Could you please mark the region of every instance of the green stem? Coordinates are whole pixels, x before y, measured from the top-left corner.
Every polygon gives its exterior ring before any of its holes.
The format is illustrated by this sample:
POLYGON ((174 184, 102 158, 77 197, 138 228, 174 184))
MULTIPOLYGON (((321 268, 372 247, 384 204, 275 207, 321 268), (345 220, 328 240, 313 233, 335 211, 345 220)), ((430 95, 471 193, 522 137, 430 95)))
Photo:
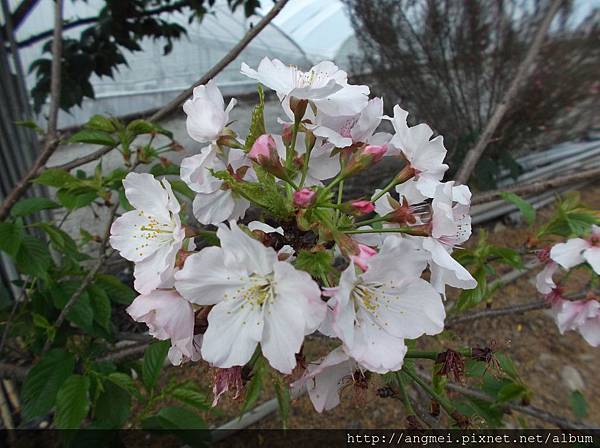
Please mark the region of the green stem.
POLYGON ((371 198, 371 202, 373 202, 373 203, 379 199, 384 195, 396 185, 397 185, 398 181, 396 177, 394 177, 385 187, 374 196, 371 198))
POLYGON ((287 148, 286 153, 286 159, 285 163, 287 170, 291 170, 292 165, 293 161, 293 154, 295 153, 295 149, 298 131, 299 126, 299 122, 295 122, 293 126, 292 132, 292 136, 290 144, 287 148))
POLYGON ((366 229, 362 230, 358 229, 354 230, 342 230, 343 233, 348 234, 354 234, 377 233, 402 233, 412 235, 423 236, 423 231, 413 229, 409 227, 398 227, 396 228, 370 229, 366 229))
POLYGON ((380 222, 387 221, 387 215, 385 216, 378 216, 374 218, 366 220, 356 222, 351 225, 354 227, 358 227, 375 223, 380 222))
POLYGON ((428 394, 439 403, 450 416, 455 413, 455 409, 447 399, 439 394, 428 384, 424 381, 417 375, 409 369, 403 370, 401 372, 410 378, 414 381, 428 394))
POLYGON ((405 356, 405 358, 414 358, 436 360, 438 355, 438 352, 432 351, 408 351, 405 356))
POLYGON ((411 403, 405 386, 404 381, 400 372, 394 372, 394 375, 398 384, 401 397, 403 403, 405 408, 408 415, 416 415, 411 403))

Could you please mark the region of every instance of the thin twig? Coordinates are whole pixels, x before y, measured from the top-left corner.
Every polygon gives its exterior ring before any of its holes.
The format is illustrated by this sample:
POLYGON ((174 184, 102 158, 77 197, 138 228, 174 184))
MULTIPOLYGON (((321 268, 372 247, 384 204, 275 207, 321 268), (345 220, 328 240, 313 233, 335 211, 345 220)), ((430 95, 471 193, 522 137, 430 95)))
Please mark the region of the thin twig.
POLYGON ((13 206, 25 193, 29 187, 31 181, 35 178, 59 145, 60 141, 57 131, 58 112, 60 107, 61 87, 62 34, 62 28, 63 0, 55 0, 54 17, 54 30, 52 46, 51 81, 50 101, 47 130, 44 147, 31 168, 17 184, 13 190, 8 194, 0 207, 0 221, 5 219, 13 206))
POLYGON ((535 61, 539 53, 551 23, 563 0, 554 0, 549 6, 545 15, 523 60, 519 65, 516 73, 503 97, 496 107, 491 117, 476 143, 475 146, 468 151, 456 176, 456 181, 463 184, 467 182, 494 133, 500 124, 505 114, 510 108, 517 97, 521 84, 526 80, 535 67, 535 61))
POLYGON ((594 168, 574 174, 567 175, 545 180, 514 186, 513 187, 475 194, 471 202, 472 205, 484 203, 494 200, 500 197, 501 193, 508 192, 524 195, 532 194, 549 190, 549 189, 575 183, 585 180, 600 179, 600 168, 594 168))
POLYGON ((242 51, 280 12, 289 0, 279 0, 265 16, 254 26, 245 35, 223 58, 200 79, 190 87, 177 96, 176 98, 164 106, 158 111, 149 117, 149 121, 158 121, 168 116, 178 109, 188 97, 192 94, 195 87, 202 85, 206 83, 213 78, 235 59, 242 51))
POLYGON ((448 319, 445 324, 445 327, 448 328, 454 325, 481 319, 486 318, 496 317, 529 311, 542 309, 548 307, 548 303, 544 300, 531 301, 533 302, 494 309, 484 310, 448 319))
MULTIPOLYGON (((536 418, 540 420, 554 424, 561 428, 580 429, 584 429, 593 427, 593 425, 574 422, 564 417, 555 415, 531 405, 527 406, 511 403, 505 403, 497 405, 500 409, 504 409, 516 411, 536 418)), ((484 393, 479 391, 452 383, 447 384, 448 389, 470 397, 491 403, 495 403, 495 399, 484 393)), ((419 373, 420 376, 427 378, 427 376, 419 373)))
MULTIPOLYGON (((80 285, 70 298, 62 310, 53 325, 56 330, 61 326, 69 312, 83 294, 87 288, 93 281, 106 260, 110 256, 105 251, 110 235, 110 229, 120 203, 117 200, 110 210, 110 212, 104 233, 100 243, 98 260, 96 262, 84 278, 80 285)), ((49 337, 46 341, 42 351, 42 354, 46 353, 51 347, 53 340, 49 337)), ((131 170, 135 168, 135 164, 131 170)))

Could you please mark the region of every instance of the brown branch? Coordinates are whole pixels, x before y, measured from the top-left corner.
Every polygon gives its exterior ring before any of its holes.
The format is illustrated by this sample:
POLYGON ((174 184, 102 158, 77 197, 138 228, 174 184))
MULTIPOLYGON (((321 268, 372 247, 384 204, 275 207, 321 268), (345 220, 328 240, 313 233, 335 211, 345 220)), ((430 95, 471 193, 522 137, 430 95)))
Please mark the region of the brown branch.
POLYGON ((279 0, 272 8, 255 26, 250 29, 238 44, 234 47, 212 68, 200 79, 190 87, 177 96, 177 97, 148 118, 151 121, 158 121, 168 116, 180 107, 187 98, 193 93, 193 89, 198 86, 206 83, 220 72, 236 58, 243 50, 279 13, 289 0, 279 0))
POLYGON ((456 176, 456 181, 463 184, 467 182, 490 140, 498 127, 505 114, 509 109, 516 98, 521 85, 528 77, 535 66, 535 61, 540 51, 542 44, 553 19, 557 12, 563 0, 554 0, 549 6, 546 13, 522 62, 520 63, 516 73, 503 97, 496 107, 493 114, 473 148, 468 151, 456 176))
MULTIPOLYGON (((575 422, 574 422, 564 417, 555 415, 531 405, 527 406, 511 403, 498 404, 499 409, 511 410, 534 417, 540 420, 551 423, 561 428, 578 429, 586 429, 594 426, 588 424, 575 422)), ((494 403, 496 400, 485 393, 453 383, 447 383, 448 389, 470 397, 490 403, 494 403)), ((421 374, 419 375, 425 377, 425 376, 421 374)))
POLYGON ((548 307, 546 300, 539 300, 528 303, 516 305, 495 309, 484 310, 448 319, 445 324, 445 328, 448 328, 454 325, 481 319, 496 317, 529 311, 542 309, 548 307))
POLYGON ((525 195, 547 191, 549 189, 575 183, 586 180, 597 180, 600 176, 600 167, 573 174, 562 176, 555 178, 514 186, 509 188, 496 190, 475 194, 471 202, 472 205, 485 203, 500 197, 501 193, 508 192, 525 195))
POLYGON ((29 187, 31 181, 35 178, 59 145, 60 140, 57 134, 57 125, 58 113, 60 105, 62 47, 62 26, 63 0, 55 0, 54 35, 52 49, 51 82, 50 104, 49 111, 47 132, 44 147, 31 168, 7 196, 0 208, 0 221, 5 219, 13 206, 25 193, 29 187))
POLYGON ((138 344, 131 345, 114 351, 96 359, 96 362, 117 362, 126 359, 140 356, 150 344, 150 342, 146 342, 138 344))
POLYGON ((22 380, 26 377, 29 370, 29 367, 20 366, 6 363, 0 361, 0 377, 5 378, 12 378, 18 380, 22 380))

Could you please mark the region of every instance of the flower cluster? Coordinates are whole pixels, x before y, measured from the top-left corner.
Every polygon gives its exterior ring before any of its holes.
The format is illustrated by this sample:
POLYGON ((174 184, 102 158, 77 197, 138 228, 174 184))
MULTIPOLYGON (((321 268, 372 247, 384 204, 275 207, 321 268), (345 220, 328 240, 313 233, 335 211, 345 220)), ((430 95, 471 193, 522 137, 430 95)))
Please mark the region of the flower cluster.
POLYGON ((476 280, 450 254, 471 236, 469 208, 471 194, 467 186, 442 181, 446 170, 444 140, 425 124, 408 126, 408 113, 396 105, 393 117, 385 116, 382 98, 369 98, 369 87, 349 84, 346 73, 330 62, 321 62, 305 72, 266 57, 255 70, 242 63, 242 73, 276 92, 282 107, 279 134, 266 131, 261 102, 253 112, 251 129, 243 140, 227 126, 234 99, 227 106, 214 82, 196 88, 184 106, 189 136, 206 147, 181 162, 180 177, 194 193, 192 216, 205 227, 182 226, 180 206, 167 180, 157 180, 149 174, 129 174, 125 180, 125 194, 133 209, 119 217, 112 226, 111 245, 135 265, 135 288, 140 294, 127 310, 134 319, 146 323, 155 338, 172 340, 169 358, 173 364, 202 359, 218 369, 215 384, 215 401, 227 389, 240 391, 242 368, 263 356, 273 369, 297 379, 294 388, 306 387, 318 412, 338 404, 340 389, 349 382, 359 388, 367 387, 370 374, 401 370, 408 347, 404 341, 443 332, 445 316, 443 301, 446 286, 468 289, 476 287, 476 280), (371 196, 344 200, 343 182, 388 157, 404 161, 403 167, 386 186, 371 196), (342 343, 324 359, 306 365, 301 361, 304 337, 317 331, 342 343), (213 231, 219 243, 196 250, 194 237, 213 231), (258 208, 264 222, 245 219, 250 206, 258 208), (377 132, 383 119, 391 122, 395 133, 377 132))
POLYGON ((555 282, 554 277, 561 267, 566 271, 580 266, 590 268, 595 274, 600 275, 600 226, 592 225, 588 238, 573 238, 563 243, 559 243, 550 248, 543 249, 538 255, 544 266, 536 278, 536 288, 545 298, 551 306, 554 318, 561 334, 571 330, 578 331, 589 344, 595 347, 600 346, 600 304, 599 299, 591 294, 581 300, 570 300, 565 298, 563 294, 563 285, 555 282))

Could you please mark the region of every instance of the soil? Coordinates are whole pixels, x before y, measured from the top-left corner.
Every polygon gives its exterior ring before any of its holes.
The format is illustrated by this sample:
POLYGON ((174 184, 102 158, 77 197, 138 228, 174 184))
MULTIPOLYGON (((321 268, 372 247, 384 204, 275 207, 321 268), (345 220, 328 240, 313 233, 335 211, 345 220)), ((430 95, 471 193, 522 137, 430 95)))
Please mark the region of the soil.
MULTIPOLYGON (((547 309, 488 319, 483 319, 455 326, 444 339, 422 338, 417 342, 420 349, 456 348, 463 346, 487 346, 493 337, 497 350, 507 353, 515 361, 521 376, 533 393, 530 404, 572 420, 576 420, 569 403, 570 390, 563 376, 565 369, 580 375, 584 384, 582 392, 587 400, 588 412, 585 421, 595 426, 600 425, 600 395, 593 392, 600 389, 600 359, 597 349, 590 346, 574 331, 561 336, 547 309)), ((349 390, 344 393, 341 405, 330 411, 320 414, 314 411, 307 395, 294 400, 290 413, 288 428, 405 428, 403 408, 398 400, 377 397, 375 391, 380 386, 376 379, 365 396, 355 397, 349 390)), ((532 282, 536 270, 530 275, 526 275, 496 293, 491 303, 485 304, 490 308, 498 308, 540 299, 532 282)), ((495 222, 486 227, 491 243, 521 249, 531 232, 525 225, 510 226, 495 222)), ((165 377, 187 378, 196 382, 211 397, 212 372, 204 362, 177 368, 171 366, 164 371, 165 377)), ((238 416, 243 400, 226 397, 221 400, 217 413, 206 413, 205 417, 210 426, 218 426, 238 416)), ((335 341, 311 336, 305 343, 304 349, 307 360, 315 360, 337 345, 335 341)), ((508 427, 553 427, 550 423, 513 413, 506 419, 508 427)), ((583 202, 592 208, 600 209, 600 184, 580 192, 583 202)), ((275 412, 250 428, 281 428, 281 421, 275 412)), ((538 222, 545 222, 553 212, 550 205, 538 211, 538 222)), ((259 402, 269 400, 275 396, 271 385, 266 385, 259 402)), ((431 370, 431 363, 422 362, 419 367, 431 370)), ((477 237, 476 233, 468 244, 475 244, 477 237)), ((422 402, 424 408, 428 408, 429 402, 422 402)), ((453 299, 449 293, 449 303, 453 299)))

